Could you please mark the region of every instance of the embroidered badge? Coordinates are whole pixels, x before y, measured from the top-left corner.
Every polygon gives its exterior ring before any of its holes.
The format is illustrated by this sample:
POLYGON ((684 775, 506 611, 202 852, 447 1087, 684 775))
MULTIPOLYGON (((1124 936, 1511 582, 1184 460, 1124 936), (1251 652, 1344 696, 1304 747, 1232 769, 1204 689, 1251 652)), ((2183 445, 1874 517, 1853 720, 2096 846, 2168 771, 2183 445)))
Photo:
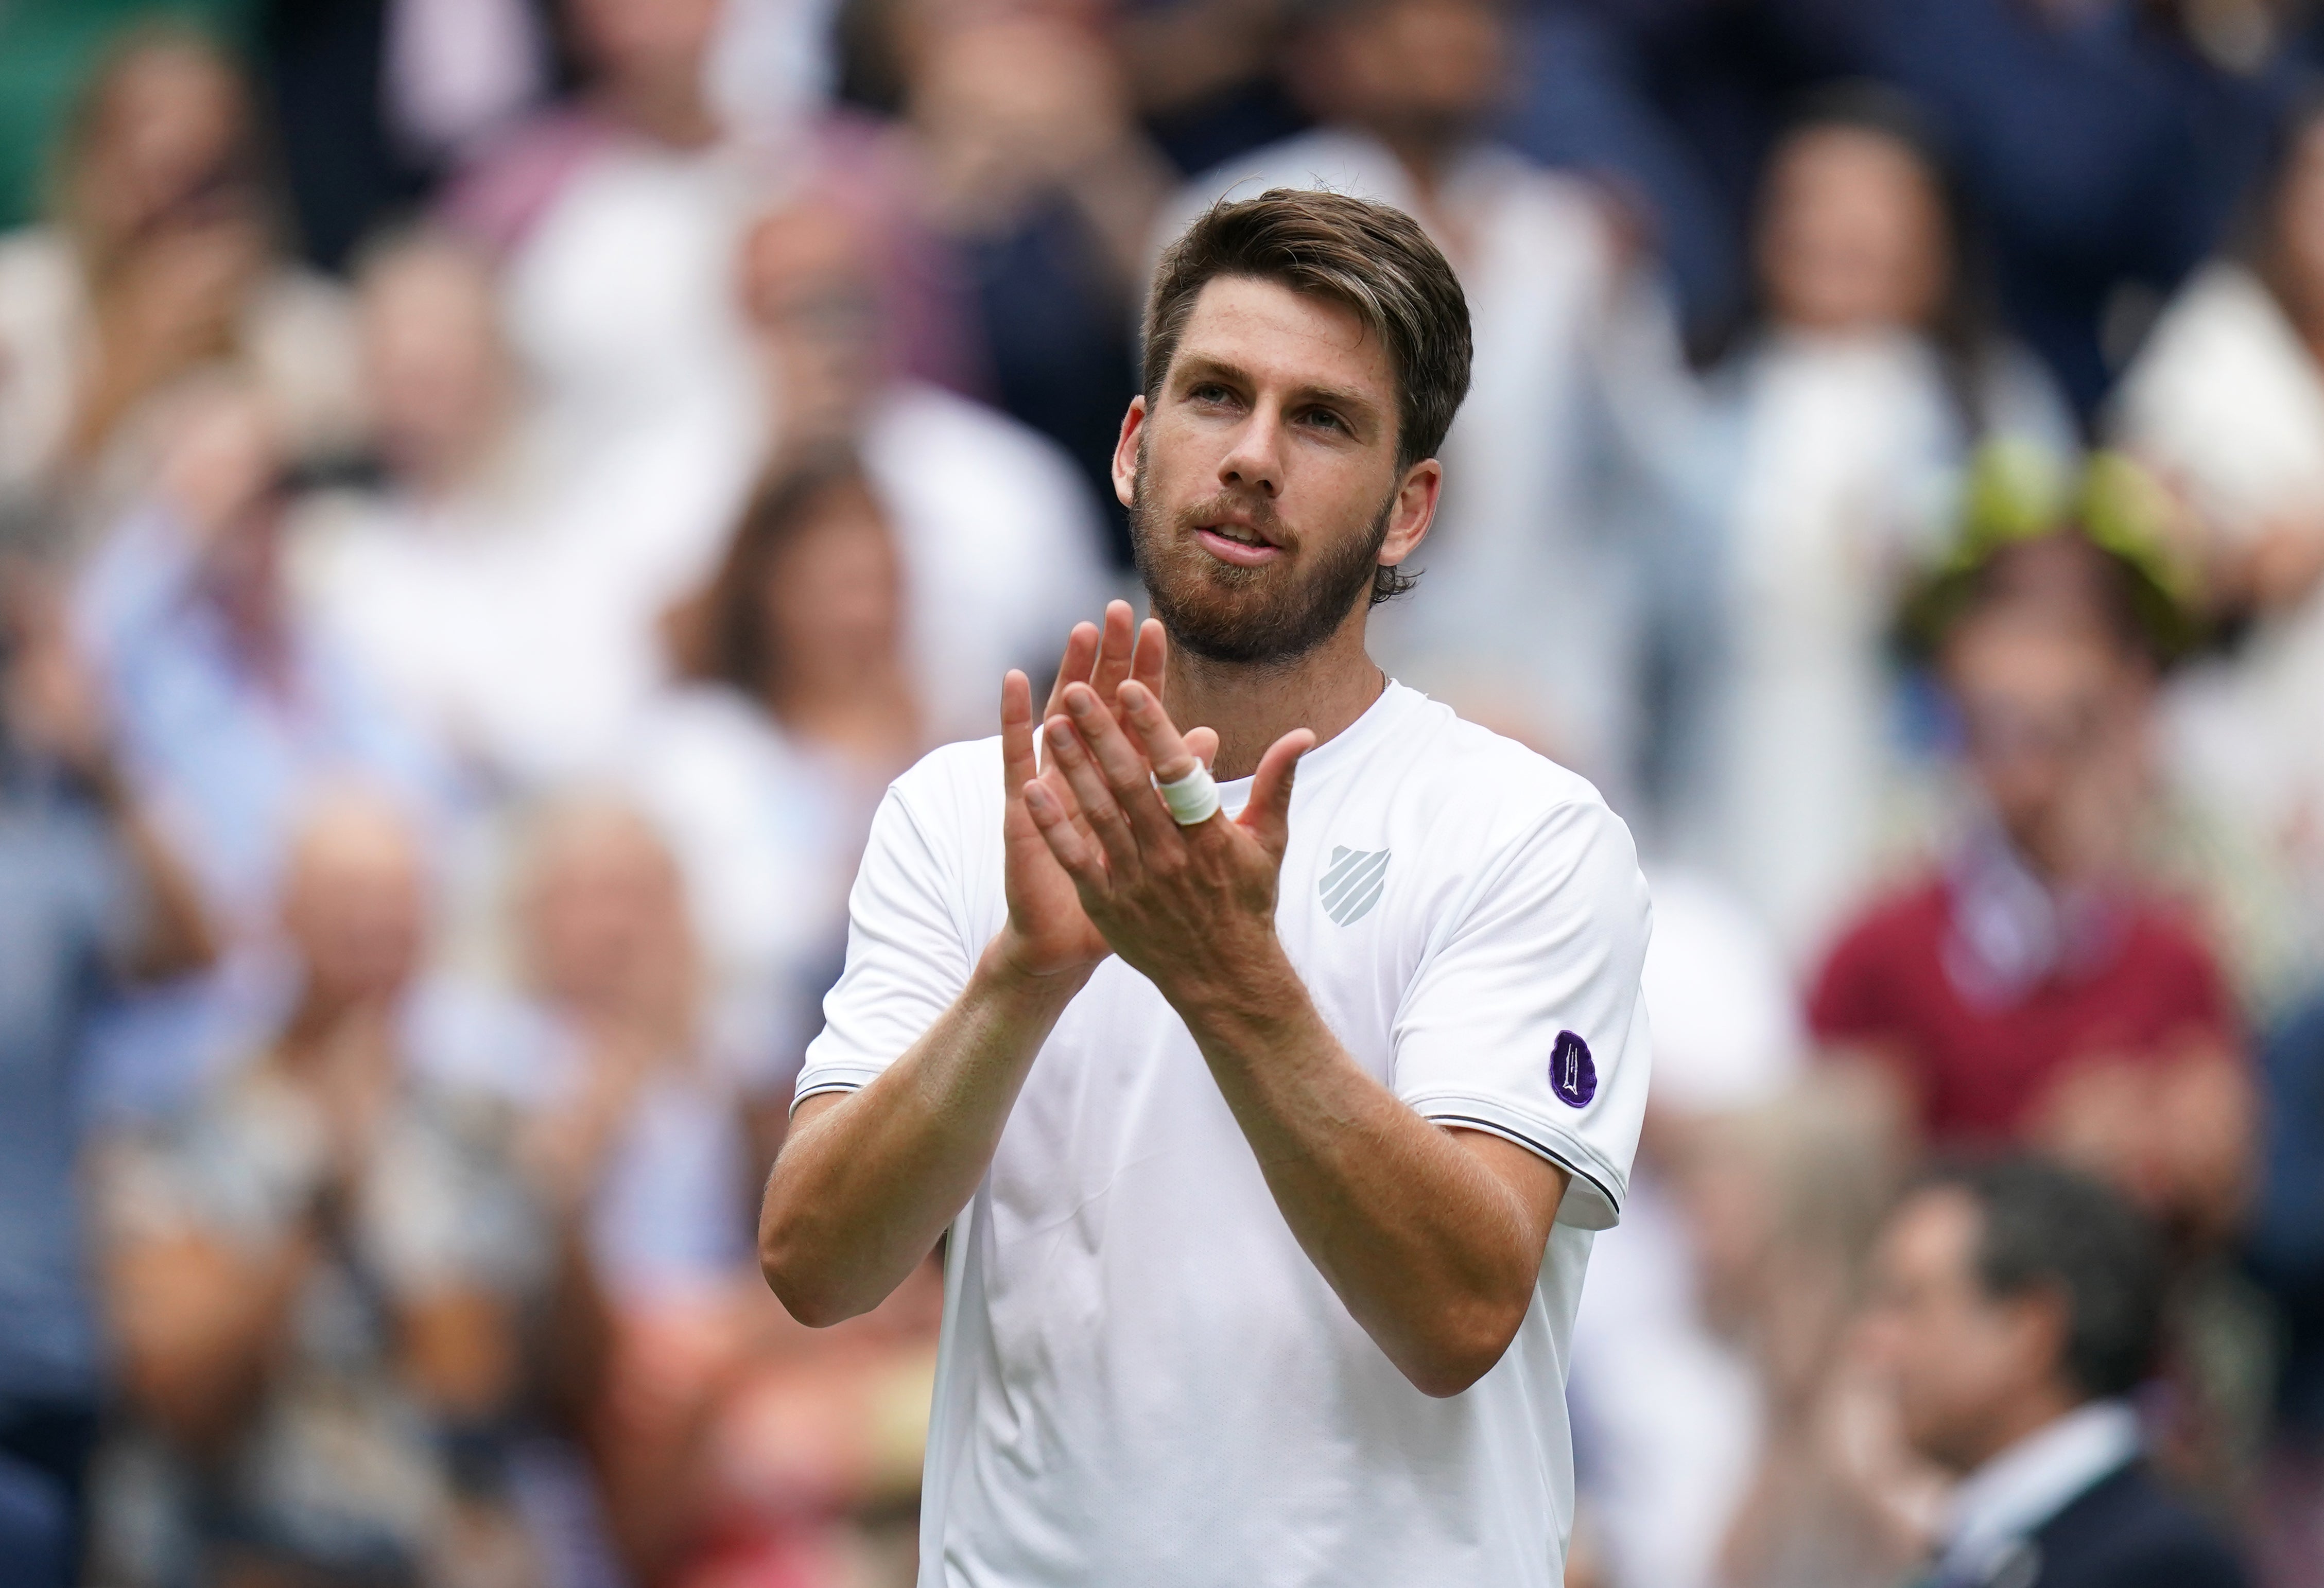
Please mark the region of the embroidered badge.
POLYGON ((1550 1061, 1550 1078, 1553 1089, 1561 1100, 1577 1109, 1587 1106, 1594 1096, 1598 1079, 1590 1050, 1582 1037, 1569 1030, 1561 1032, 1556 1039, 1550 1061))
POLYGON ((1365 852, 1335 846, 1329 864, 1318 884, 1319 897, 1330 918, 1345 928, 1368 913, 1379 899, 1384 887, 1384 873, 1390 857, 1388 851, 1365 852))

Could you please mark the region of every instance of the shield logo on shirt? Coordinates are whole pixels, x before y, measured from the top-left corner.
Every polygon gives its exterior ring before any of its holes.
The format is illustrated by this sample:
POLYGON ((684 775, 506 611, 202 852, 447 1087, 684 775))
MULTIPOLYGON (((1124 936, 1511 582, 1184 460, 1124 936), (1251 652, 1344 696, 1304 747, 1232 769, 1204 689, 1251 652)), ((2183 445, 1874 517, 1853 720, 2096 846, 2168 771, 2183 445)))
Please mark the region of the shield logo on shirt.
POLYGON ((1335 846, 1318 887, 1320 900, 1333 921, 1344 927, 1363 917, 1377 903, 1384 888, 1384 874, 1390 857, 1388 850, 1368 852, 1335 846))

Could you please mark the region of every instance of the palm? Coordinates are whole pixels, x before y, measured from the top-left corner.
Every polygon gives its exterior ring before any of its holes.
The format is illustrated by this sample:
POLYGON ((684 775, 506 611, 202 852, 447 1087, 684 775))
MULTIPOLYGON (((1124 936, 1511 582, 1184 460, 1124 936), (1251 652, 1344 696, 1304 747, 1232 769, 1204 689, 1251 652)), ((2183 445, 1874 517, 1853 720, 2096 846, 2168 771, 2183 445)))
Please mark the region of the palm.
POLYGON ((1115 601, 1107 610, 1104 625, 1081 624, 1072 633, 1048 702, 1040 719, 1033 717, 1029 684, 1022 674, 1012 673, 1004 686, 1001 717, 1006 802, 1004 820, 1005 874, 1011 957, 1025 972, 1044 976, 1073 972, 1095 964, 1111 952, 1104 938, 1087 914, 1070 876, 1056 859, 1027 808, 1023 789, 1040 769, 1035 746, 1042 721, 1061 710, 1061 693, 1069 683, 1087 682, 1110 703, 1122 681, 1134 676, 1159 693, 1167 648, 1159 624, 1149 620, 1140 633, 1127 602, 1115 601))

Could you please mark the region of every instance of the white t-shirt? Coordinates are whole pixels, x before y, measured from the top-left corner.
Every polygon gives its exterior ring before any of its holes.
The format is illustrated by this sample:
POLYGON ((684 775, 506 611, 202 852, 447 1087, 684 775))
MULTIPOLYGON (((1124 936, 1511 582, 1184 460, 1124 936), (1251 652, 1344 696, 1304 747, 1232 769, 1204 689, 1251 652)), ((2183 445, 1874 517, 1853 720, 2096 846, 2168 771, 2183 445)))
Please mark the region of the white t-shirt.
MULTIPOLYGON (((1359 1065, 1425 1116, 1508 1136, 1572 1171, 1530 1310, 1503 1360, 1466 1393, 1438 1400, 1416 1391, 1352 1318, 1293 1237, 1187 1029, 1146 978, 1110 959, 1067 1009, 1032 1068, 985 1179, 954 1228, 923 1508, 922 1588, 1274 1588, 1457 1583, 1475 1588, 1552 1588, 1560 1582, 1573 1494, 1564 1389, 1569 1336, 1593 1232, 1617 1222, 1646 1098, 1649 1042, 1638 990, 1649 908, 1628 831, 1584 780, 1394 684, 1354 725, 1306 757, 1295 787, 1277 923, 1286 951, 1325 1020, 1359 1065)), ((800 1079, 798 1097, 863 1085, 919 1037, 964 987, 973 962, 1004 920, 1001 769, 995 739, 942 748, 896 782, 880 812, 853 896, 849 960, 800 1079)))

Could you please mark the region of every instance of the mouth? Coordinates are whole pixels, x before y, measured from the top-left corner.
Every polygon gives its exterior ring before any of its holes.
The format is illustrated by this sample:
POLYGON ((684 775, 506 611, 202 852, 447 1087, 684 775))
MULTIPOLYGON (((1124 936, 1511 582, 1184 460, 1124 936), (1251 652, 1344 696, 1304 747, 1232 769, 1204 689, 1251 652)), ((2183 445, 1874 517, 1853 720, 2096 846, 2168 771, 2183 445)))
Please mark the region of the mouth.
POLYGON ((1261 529, 1230 519, 1194 527, 1195 537, 1204 549, 1219 560, 1238 566, 1259 566, 1284 556, 1284 549, 1268 539, 1261 529))

